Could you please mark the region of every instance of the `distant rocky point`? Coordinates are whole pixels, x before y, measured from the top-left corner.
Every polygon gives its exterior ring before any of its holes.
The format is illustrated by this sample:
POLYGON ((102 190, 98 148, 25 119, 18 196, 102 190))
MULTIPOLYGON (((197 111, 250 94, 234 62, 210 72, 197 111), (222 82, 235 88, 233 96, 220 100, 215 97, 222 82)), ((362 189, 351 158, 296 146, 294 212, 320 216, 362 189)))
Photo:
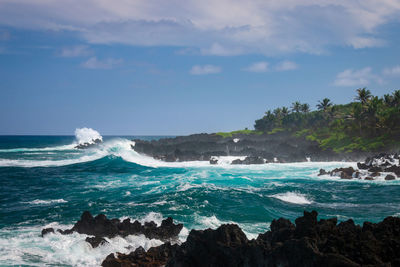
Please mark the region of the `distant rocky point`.
POLYGON ((245 157, 247 158, 233 161, 232 164, 262 164, 270 162, 305 162, 309 160, 314 161, 357 161, 362 159, 369 155, 368 153, 359 152, 339 154, 329 149, 322 150, 318 143, 304 138, 296 136, 289 132, 279 132, 272 134, 235 134, 229 137, 225 137, 217 134, 197 134, 149 141, 141 140, 132 140, 136 143, 132 147, 136 152, 150 156, 156 159, 168 162, 201 161, 208 161, 212 164, 218 164, 218 157, 223 156, 228 156, 245 157))

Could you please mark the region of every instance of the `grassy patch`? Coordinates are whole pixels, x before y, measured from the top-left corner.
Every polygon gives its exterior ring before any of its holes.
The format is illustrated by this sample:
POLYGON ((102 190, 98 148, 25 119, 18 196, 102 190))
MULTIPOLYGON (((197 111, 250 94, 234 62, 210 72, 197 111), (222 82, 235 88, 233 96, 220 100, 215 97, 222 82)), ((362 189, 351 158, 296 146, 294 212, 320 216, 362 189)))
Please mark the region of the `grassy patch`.
POLYGON ((229 132, 218 132, 215 134, 221 136, 225 138, 231 137, 236 134, 245 134, 249 135, 252 134, 256 134, 260 135, 263 133, 260 131, 253 130, 243 129, 245 130, 240 130, 229 132))

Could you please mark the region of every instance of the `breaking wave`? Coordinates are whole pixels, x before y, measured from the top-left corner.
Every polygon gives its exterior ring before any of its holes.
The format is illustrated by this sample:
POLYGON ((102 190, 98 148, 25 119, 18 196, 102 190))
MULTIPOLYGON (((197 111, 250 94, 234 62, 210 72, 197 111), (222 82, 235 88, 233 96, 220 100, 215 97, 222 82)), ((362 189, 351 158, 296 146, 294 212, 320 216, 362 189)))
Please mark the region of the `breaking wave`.
POLYGON ((272 195, 270 196, 272 197, 288 203, 305 205, 313 203, 312 202, 312 201, 308 199, 306 195, 300 193, 294 192, 285 192, 287 193, 283 193, 272 195))

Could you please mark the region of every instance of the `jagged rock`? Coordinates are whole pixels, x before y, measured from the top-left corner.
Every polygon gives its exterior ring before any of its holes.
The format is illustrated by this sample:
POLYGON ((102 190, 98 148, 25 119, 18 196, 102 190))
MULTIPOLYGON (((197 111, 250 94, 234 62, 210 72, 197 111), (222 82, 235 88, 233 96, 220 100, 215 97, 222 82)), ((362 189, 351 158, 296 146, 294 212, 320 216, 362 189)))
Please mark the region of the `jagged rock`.
MULTIPOLYGON (((352 167, 346 168, 337 168, 329 172, 321 169, 318 175, 322 175, 327 173, 333 176, 338 176, 344 179, 361 178, 367 176, 364 180, 373 180, 373 176, 374 177, 380 176, 382 172, 390 172, 395 173, 397 177, 400 177, 400 166, 396 165, 398 163, 399 157, 398 153, 394 154, 381 153, 372 157, 367 157, 363 163, 358 161, 357 166, 360 170, 369 170, 367 171, 355 171, 352 167)), ((389 180, 395 176, 391 175, 385 180, 389 180)))
POLYGON ((366 177, 365 180, 374 180, 374 178, 370 177, 366 177))
POLYGON ((330 173, 328 172, 324 169, 320 169, 319 172, 318 176, 325 175, 326 175, 330 173))
MULTIPOLYGON (((154 222, 147 222, 143 225, 137 221, 131 222, 129 218, 122 221, 122 222, 118 219, 108 219, 104 214, 100 214, 95 217, 93 217, 89 211, 82 212, 81 218, 70 230, 56 230, 62 234, 69 234, 76 232, 102 238, 106 237, 111 238, 117 236, 137 235, 142 234, 151 239, 159 239, 163 241, 167 241, 177 237, 183 227, 183 224, 174 224, 173 219, 169 217, 162 221, 161 225, 157 226, 154 222)), ((43 229, 42 234, 45 229, 43 229)))
POLYGON ((93 139, 92 142, 81 143, 76 146, 75 147, 75 148, 80 149, 84 149, 92 147, 100 143, 102 143, 102 140, 100 139, 93 139))
POLYGON ((337 168, 328 173, 330 173, 331 176, 338 176, 342 179, 352 179, 353 177, 353 173, 355 172, 354 168, 350 167, 346 168, 337 168))
POLYGON ((271 230, 259 235, 255 240, 248 240, 244 233, 237 225, 231 224, 223 225, 215 230, 208 229, 199 231, 195 229, 191 231, 186 241, 180 245, 172 245, 168 243, 150 249, 146 253, 142 247, 127 255, 121 254, 111 254, 103 261, 102 266, 238 266, 312 266, 397 266, 400 262, 400 218, 394 217, 388 217, 378 224, 365 222, 362 227, 354 224, 352 220, 345 221, 338 224, 336 218, 317 220, 317 212, 305 212, 303 216, 296 219, 294 225, 289 220, 281 218, 277 220, 273 220, 271 224, 271 230))
POLYGON ((263 158, 256 156, 248 156, 243 160, 239 159, 233 160, 231 164, 234 165, 242 164, 246 165, 259 164, 265 164, 266 162, 263 158))
POLYGON ((373 173, 369 175, 372 177, 377 177, 381 175, 381 173, 377 172, 373 172, 373 173))
POLYGON ((368 171, 371 172, 382 172, 383 170, 383 168, 381 167, 376 166, 369 168, 368 171))
POLYGON ((54 228, 44 228, 46 229, 42 229, 41 234, 42 237, 46 235, 47 234, 56 232, 54 230, 54 228))
POLYGON ((365 170, 369 168, 369 166, 368 166, 364 163, 362 163, 358 162, 357 164, 357 168, 363 170, 365 170))
POLYGON ((94 248, 95 248, 101 245, 108 243, 108 241, 101 237, 95 236, 97 237, 88 237, 84 240, 87 242, 94 248))
POLYGON ((211 165, 217 165, 218 164, 218 160, 213 158, 211 158, 209 162, 210 162, 211 165))
POLYGON ((400 174, 400 166, 393 165, 391 166, 386 168, 385 171, 386 172, 391 172, 395 173, 399 178, 400 174))
POLYGON ((390 174, 388 174, 387 176, 386 174, 385 180, 395 180, 395 176, 394 176, 390 174))

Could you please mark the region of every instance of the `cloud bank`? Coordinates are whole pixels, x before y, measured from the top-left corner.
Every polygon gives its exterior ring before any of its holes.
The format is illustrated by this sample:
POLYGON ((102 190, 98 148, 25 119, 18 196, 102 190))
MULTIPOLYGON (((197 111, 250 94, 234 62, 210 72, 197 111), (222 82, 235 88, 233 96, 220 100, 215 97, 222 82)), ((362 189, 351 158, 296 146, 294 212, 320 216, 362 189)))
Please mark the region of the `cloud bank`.
POLYGON ((108 1, 102 0, 67 0, 63 1, 47 0, 18 0, 1 0, 0 25, 18 28, 75 32, 89 44, 107 44, 114 43, 144 46, 176 46, 197 48, 202 54, 209 55, 229 56, 250 53, 269 55, 301 52, 316 54, 325 52, 330 46, 349 46, 357 49, 384 45, 385 41, 379 33, 379 27, 391 22, 398 22, 400 17, 400 0, 367 0, 363 1, 341 0, 277 0, 265 1, 251 0, 247 1, 227 0, 214 1, 208 0, 201 1, 193 0, 182 1, 142 0, 127 1, 123 0, 108 1))

